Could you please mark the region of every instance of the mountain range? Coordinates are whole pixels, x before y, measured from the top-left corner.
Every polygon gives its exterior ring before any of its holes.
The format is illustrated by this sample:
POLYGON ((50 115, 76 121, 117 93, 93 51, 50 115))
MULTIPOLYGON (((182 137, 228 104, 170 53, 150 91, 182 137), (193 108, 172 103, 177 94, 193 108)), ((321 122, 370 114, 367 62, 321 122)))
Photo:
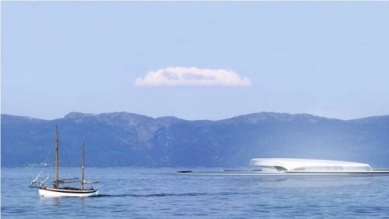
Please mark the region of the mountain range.
POLYGON ((62 118, 51 120, 46 120, 3 114, 1 116, 1 161, 2 167, 24 167, 44 163, 53 165, 53 159, 55 132, 55 127, 58 126, 62 154, 67 155, 60 160, 61 164, 66 162, 70 166, 80 166, 81 148, 84 141, 86 145, 86 166, 103 167, 131 166, 160 167, 236 167, 247 166, 251 158, 268 157, 278 157, 324 159, 342 160, 368 163, 375 167, 389 167, 389 116, 381 116, 350 120, 331 119, 307 114, 293 114, 264 112, 244 115, 218 121, 202 120, 189 121, 173 117, 152 118, 147 116, 124 112, 89 114, 73 112, 62 118))

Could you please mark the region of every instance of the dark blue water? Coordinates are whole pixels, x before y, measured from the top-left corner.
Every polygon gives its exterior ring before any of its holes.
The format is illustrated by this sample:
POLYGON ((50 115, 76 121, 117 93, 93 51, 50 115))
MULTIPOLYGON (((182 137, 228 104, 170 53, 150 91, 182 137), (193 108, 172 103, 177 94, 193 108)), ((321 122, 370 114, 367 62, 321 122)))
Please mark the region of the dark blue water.
MULTIPOLYGON (((185 176, 173 174, 178 169, 146 169, 124 168, 87 168, 88 179, 101 181, 93 187, 100 189, 100 196, 87 198, 39 198, 37 190, 28 188, 28 183, 39 173, 40 169, 34 168, 2 168, 1 177, 2 181, 1 194, 1 218, 260 218, 377 218, 389 218, 389 177, 299 178, 263 178, 252 176, 239 177, 235 176, 185 176)), ((71 174, 78 174, 79 169, 70 169, 71 174)))

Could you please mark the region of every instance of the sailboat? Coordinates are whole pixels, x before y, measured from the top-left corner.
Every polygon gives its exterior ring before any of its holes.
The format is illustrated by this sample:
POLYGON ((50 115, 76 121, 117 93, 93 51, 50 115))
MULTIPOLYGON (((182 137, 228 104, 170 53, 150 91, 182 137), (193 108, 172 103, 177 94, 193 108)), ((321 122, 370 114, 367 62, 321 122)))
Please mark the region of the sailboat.
POLYGON ((82 148, 81 175, 81 179, 77 178, 67 179, 60 179, 59 174, 59 143, 58 126, 56 126, 55 152, 55 176, 52 187, 46 187, 45 185, 46 181, 50 178, 50 175, 48 176, 36 186, 36 184, 42 172, 42 170, 35 179, 31 181, 29 187, 38 188, 39 195, 43 197, 82 197, 97 196, 99 191, 91 187, 86 188, 86 184, 98 183, 98 181, 91 182, 87 182, 84 177, 85 163, 85 142, 82 148), (82 187, 77 187, 61 186, 61 184, 70 183, 74 183, 79 181, 82 187))

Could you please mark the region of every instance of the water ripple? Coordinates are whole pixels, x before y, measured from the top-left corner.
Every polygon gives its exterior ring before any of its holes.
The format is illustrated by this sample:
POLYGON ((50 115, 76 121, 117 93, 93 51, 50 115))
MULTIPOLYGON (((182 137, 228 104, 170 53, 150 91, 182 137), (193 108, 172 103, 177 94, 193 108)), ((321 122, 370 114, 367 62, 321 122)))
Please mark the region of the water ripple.
MULTIPOLYGON (((270 179, 261 179, 250 177, 191 177, 165 173, 159 169, 111 168, 98 168, 88 169, 88 175, 100 180, 100 184, 96 185, 100 192, 99 196, 87 198, 39 198, 38 192, 27 187, 28 182, 36 175, 31 173, 31 169, 21 168, 2 169, 2 194, 1 218, 21 219, 52 218, 158 218, 252 218, 376 218, 386 218, 389 214, 389 205, 387 201, 389 197, 389 177, 344 178, 270 179)), ((176 169, 168 169, 168 173, 175 173, 176 169)), ((79 169, 74 169, 75 175, 79 173, 79 169)))

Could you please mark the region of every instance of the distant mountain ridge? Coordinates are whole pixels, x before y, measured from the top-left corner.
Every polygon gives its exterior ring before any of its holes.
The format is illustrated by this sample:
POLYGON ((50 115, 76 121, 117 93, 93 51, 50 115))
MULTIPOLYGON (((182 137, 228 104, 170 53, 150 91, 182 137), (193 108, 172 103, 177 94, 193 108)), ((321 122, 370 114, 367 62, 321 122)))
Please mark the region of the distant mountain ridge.
MULTIPOLYGON (((251 158, 258 157, 280 157, 349 160, 369 163, 377 167, 389 167, 389 116, 381 116, 350 120, 331 119, 307 114, 295 114, 264 112, 238 116, 232 118, 214 121, 206 120, 189 121, 173 117, 162 117, 156 118, 125 112, 90 114, 73 112, 62 118, 51 120, 46 120, 2 114, 1 119, 1 157, 2 167, 27 166, 33 164, 38 164, 46 161, 54 143, 54 129, 57 124, 59 128, 62 148, 66 151, 68 161, 70 165, 79 166, 81 142, 86 141, 87 149, 87 165, 99 167, 118 166, 189 167, 223 167, 246 166, 251 158)), ((52 160, 50 155, 48 161, 52 160)))

